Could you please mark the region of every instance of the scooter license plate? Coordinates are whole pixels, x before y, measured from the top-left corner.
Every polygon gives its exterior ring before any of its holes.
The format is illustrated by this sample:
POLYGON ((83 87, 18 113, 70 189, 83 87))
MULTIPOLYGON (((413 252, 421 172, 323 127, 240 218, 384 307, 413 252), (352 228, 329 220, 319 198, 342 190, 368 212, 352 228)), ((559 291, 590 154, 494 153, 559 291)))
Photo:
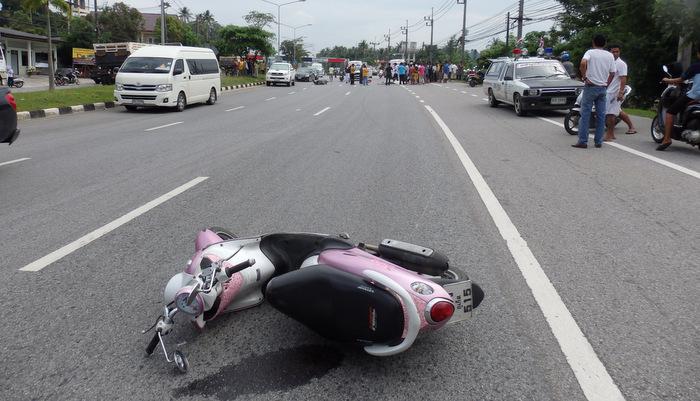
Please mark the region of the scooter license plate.
POLYGON ((449 323, 453 323, 466 320, 472 317, 472 310, 473 306, 472 297, 472 284, 470 280, 457 282, 443 285, 444 288, 452 298, 455 304, 455 310, 453 315, 449 322, 449 323))
POLYGON ((551 99, 551 104, 556 105, 562 105, 566 104, 566 100, 568 100, 564 97, 556 97, 551 99))

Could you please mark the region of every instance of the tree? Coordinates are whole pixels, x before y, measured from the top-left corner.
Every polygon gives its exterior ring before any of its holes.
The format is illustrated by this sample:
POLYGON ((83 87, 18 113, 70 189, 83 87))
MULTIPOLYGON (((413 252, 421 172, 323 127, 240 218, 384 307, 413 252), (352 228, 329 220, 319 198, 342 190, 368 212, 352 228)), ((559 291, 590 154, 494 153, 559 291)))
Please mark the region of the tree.
POLYGON ((261 55, 268 56, 274 54, 274 48, 270 42, 273 35, 263 29, 251 26, 241 27, 243 26, 227 25, 220 30, 219 34, 220 38, 216 43, 221 55, 245 55, 249 49, 253 49, 259 51, 261 55))
POLYGON ((111 6, 105 7, 103 11, 99 13, 98 19, 98 23, 101 27, 100 31, 101 35, 99 40, 102 42, 121 42, 138 41, 139 37, 139 33, 143 28, 144 19, 138 10, 120 2, 111 6))
POLYGON ((259 12, 254 10, 244 16, 244 19, 249 26, 260 28, 266 28, 275 23, 275 17, 270 13, 259 12))
MULTIPOLYGON (((190 27, 183 22, 177 17, 170 15, 166 15, 166 38, 167 42, 176 43, 180 43, 187 46, 199 46, 200 42, 198 36, 194 33, 190 27)), ((154 34, 156 37, 160 37, 161 32, 160 17, 156 19, 154 34)))
POLYGON ((54 68, 53 51, 52 38, 51 21, 50 16, 51 14, 50 5, 63 11, 68 11, 69 8, 67 3, 63 0, 22 0, 22 7, 31 12, 41 9, 45 10, 47 18, 46 33, 48 45, 48 55, 49 77, 49 91, 54 91, 54 68))
POLYGON ((285 59, 296 65, 302 58, 308 56, 309 54, 304 48, 302 38, 298 38, 294 40, 285 40, 281 42, 280 47, 280 52, 284 55, 285 59))
POLYGON ((209 10, 205 10, 205 12, 201 14, 201 21, 203 24, 206 30, 205 29, 206 39, 208 43, 210 40, 211 33, 212 27, 215 22, 214 16, 213 15, 209 10))
POLYGON ((188 23, 192 15, 191 11, 186 7, 182 7, 179 11, 179 16, 183 22, 188 23))

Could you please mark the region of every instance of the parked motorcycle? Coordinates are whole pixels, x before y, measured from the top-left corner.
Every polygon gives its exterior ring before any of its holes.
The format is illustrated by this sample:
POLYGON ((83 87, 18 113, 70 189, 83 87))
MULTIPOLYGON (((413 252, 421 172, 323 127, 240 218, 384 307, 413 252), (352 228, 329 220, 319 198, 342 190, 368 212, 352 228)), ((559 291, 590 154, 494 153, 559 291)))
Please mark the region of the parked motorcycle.
MULTIPOLYGON (((581 105, 583 93, 582 91, 578 96, 573 107, 569 111, 565 117, 564 123, 565 131, 571 135, 578 135, 578 128, 581 115, 581 105)), ((590 118, 589 129, 595 129, 598 123, 595 105, 593 106, 590 118)), ((632 91, 632 87, 626 84, 623 96, 623 104, 632 91)), ((615 126, 620 123, 621 119, 618 114, 615 119, 615 126)))
MULTIPOLYGON (((700 150, 700 103, 696 101, 690 103, 686 106, 685 110, 675 116, 671 139, 685 142, 693 146, 697 146, 700 150)), ((653 140, 657 143, 662 143, 664 132, 664 118, 667 108, 671 106, 679 97, 684 95, 692 88, 692 81, 688 80, 680 85, 668 85, 662 93, 658 102, 656 115, 653 119, 651 125, 651 135, 653 140)), ((663 66, 664 72, 672 78, 667 67, 663 66)))
POLYGON ((483 77, 481 74, 474 72, 470 72, 467 77, 467 80, 470 87, 474 87, 478 85, 483 83, 483 77))
POLYGON ((464 274, 450 269, 447 257, 429 248, 393 240, 385 240, 378 246, 349 243, 347 234, 336 236, 306 233, 278 233, 242 238, 222 228, 213 227, 199 232, 195 241, 195 253, 184 270, 171 278, 164 291, 165 307, 152 327, 143 333, 156 329, 146 351, 149 356, 160 343, 167 362, 174 362, 179 371, 187 372, 189 364, 183 352, 176 349, 171 360, 162 337, 172 332, 176 314, 182 315, 200 329, 221 314, 257 306, 266 298, 272 306, 329 339, 360 343, 368 354, 386 357, 407 350, 421 333, 438 329, 446 324, 468 319, 484 297, 483 291, 464 274))
MULTIPOLYGON (((17 88, 19 88, 23 87, 24 83, 23 79, 19 78, 14 78, 12 84, 7 86, 17 88)), ((7 80, 9 81, 9 79, 7 80)), ((7 83, 9 84, 9 82, 7 83)))

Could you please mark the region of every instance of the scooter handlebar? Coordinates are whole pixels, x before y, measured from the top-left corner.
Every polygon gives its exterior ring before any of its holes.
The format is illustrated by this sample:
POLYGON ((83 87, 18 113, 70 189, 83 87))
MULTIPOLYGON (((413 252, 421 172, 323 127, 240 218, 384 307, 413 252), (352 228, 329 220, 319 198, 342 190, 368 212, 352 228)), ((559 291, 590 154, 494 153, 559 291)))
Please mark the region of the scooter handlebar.
POLYGON ((244 261, 233 266, 226 268, 225 272, 228 277, 231 277, 233 274, 245 269, 255 264, 256 262, 254 258, 250 258, 250 259, 244 261))
POLYGON ((146 353, 147 355, 151 355, 154 351, 160 340, 159 341, 158 333, 155 333, 146 349, 146 353))

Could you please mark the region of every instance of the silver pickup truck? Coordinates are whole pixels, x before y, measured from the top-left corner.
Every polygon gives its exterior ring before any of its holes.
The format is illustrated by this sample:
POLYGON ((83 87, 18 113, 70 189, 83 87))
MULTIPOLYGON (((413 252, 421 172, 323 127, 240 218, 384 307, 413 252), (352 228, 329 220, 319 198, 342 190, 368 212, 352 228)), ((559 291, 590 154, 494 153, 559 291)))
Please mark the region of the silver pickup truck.
POLYGON ((504 58, 493 59, 484 79, 483 89, 487 95, 491 107, 497 107, 499 103, 513 104, 517 116, 526 115, 528 110, 562 110, 572 108, 578 95, 583 89, 584 84, 570 78, 564 67, 558 60, 541 58, 526 58, 514 59, 504 58))

